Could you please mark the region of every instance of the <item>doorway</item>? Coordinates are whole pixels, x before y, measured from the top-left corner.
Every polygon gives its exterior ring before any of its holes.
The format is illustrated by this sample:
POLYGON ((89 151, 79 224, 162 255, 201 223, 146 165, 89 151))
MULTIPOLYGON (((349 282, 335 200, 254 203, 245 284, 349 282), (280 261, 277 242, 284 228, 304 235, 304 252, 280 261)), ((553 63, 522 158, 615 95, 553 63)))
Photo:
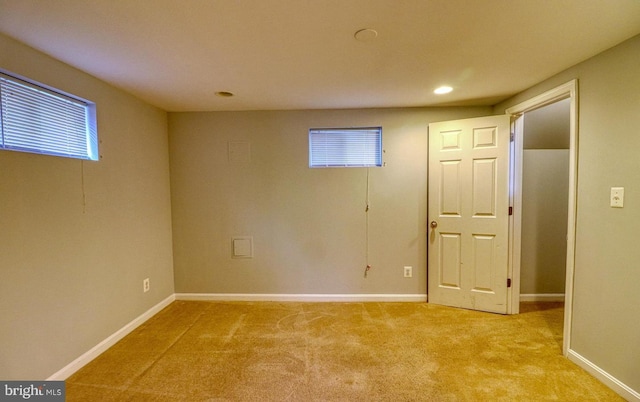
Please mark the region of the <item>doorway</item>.
MULTIPOLYGON (((510 227, 511 273, 515 290, 511 294, 510 313, 514 314, 519 313, 520 289, 560 289, 557 279, 558 272, 550 273, 539 272, 540 276, 556 278, 554 284, 543 284, 532 281, 538 273, 526 272, 522 269, 539 269, 528 265, 531 261, 522 262, 529 251, 522 248, 530 246, 523 239, 524 235, 544 237, 545 233, 539 228, 531 232, 531 222, 523 221, 523 212, 526 205, 531 200, 523 201, 523 193, 536 189, 523 189, 525 175, 532 176, 526 171, 525 158, 534 160, 533 164, 541 162, 534 159, 553 159, 554 169, 562 169, 567 182, 555 182, 556 192, 559 187, 566 189, 559 204, 553 204, 561 217, 566 229, 566 242, 562 245, 562 232, 555 231, 553 245, 554 264, 561 266, 562 254, 558 255, 559 250, 565 252, 564 296, 542 290, 542 294, 546 293, 564 300, 563 354, 566 356, 570 347, 571 322, 575 245, 575 231, 578 142, 577 121, 577 79, 567 83, 506 110, 513 118, 514 141, 512 145, 512 154, 511 194, 514 211, 510 227), (556 111, 561 119, 568 119, 568 145, 565 137, 551 138, 552 129, 547 131, 548 138, 541 137, 535 138, 535 133, 528 131, 532 138, 526 139, 526 115, 532 120, 540 117, 544 126, 544 112, 556 111), (557 150, 541 153, 533 150, 546 147, 557 150), (566 205, 566 209, 559 207, 560 203, 566 205), (533 152, 526 152, 527 147, 533 152)), ((531 211, 526 212, 525 219, 531 221, 531 211)))
POLYGON ((567 98, 528 112, 524 113, 522 174, 522 226, 520 280, 520 302, 539 301, 551 302, 564 301, 566 266, 566 246, 568 205, 570 102, 567 98))
POLYGON ((428 296, 431 303, 482 311, 504 314, 508 313, 510 280, 508 276, 509 260, 509 174, 510 119, 507 114, 433 123, 429 124, 429 191, 428 214, 430 218, 430 231, 428 241, 428 296))
POLYGON ((507 109, 504 116, 489 116, 470 119, 433 123, 429 124, 429 177, 428 296, 428 302, 478 310, 514 314, 519 314, 523 229, 523 187, 524 115, 566 99, 569 111, 568 164, 564 162, 564 171, 568 171, 568 180, 560 186, 566 189, 566 212, 562 213, 566 227, 565 270, 564 299, 563 352, 567 356, 570 343, 575 247, 577 159, 577 79, 507 109), (476 226, 478 221, 493 221, 499 230, 491 231, 476 226), (509 169, 504 168, 505 155, 508 159, 509 169), (498 153, 484 155, 485 150, 498 153), (509 131, 509 119, 513 125, 509 131))

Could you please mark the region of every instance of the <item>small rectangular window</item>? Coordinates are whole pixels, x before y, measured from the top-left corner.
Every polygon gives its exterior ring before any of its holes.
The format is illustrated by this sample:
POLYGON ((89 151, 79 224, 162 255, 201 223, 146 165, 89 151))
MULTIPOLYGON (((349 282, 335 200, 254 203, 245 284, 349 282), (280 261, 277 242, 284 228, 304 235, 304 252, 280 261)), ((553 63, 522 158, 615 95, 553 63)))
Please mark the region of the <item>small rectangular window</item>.
POLYGON ((344 128, 340 129, 332 128, 309 129, 309 167, 377 167, 382 166, 382 127, 370 127, 368 128, 344 128))
POLYGON ((35 82, 0 72, 0 149, 92 160, 98 160, 98 144, 96 124, 95 104, 50 88, 35 82))

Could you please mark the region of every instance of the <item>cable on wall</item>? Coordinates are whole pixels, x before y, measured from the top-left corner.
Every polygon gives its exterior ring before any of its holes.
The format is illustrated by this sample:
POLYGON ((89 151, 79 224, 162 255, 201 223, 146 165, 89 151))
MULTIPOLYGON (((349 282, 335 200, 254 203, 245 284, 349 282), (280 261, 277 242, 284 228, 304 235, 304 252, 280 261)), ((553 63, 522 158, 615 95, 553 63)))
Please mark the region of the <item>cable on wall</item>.
POLYGON ((369 220, 370 198, 370 168, 367 168, 366 181, 366 188, 365 224, 365 255, 366 265, 364 273, 364 277, 367 278, 368 272, 371 268, 371 266, 369 263, 369 220))

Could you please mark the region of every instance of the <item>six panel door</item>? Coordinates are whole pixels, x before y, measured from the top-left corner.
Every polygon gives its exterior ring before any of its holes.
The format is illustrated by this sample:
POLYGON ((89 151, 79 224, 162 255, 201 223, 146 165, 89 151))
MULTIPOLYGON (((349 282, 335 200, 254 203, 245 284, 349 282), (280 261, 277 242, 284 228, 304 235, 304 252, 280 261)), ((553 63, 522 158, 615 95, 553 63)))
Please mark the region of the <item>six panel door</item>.
POLYGON ((505 314, 507 310, 508 248, 509 212, 509 162, 510 116, 502 115, 429 124, 429 187, 428 214, 430 223, 428 241, 428 299, 430 303, 505 314))

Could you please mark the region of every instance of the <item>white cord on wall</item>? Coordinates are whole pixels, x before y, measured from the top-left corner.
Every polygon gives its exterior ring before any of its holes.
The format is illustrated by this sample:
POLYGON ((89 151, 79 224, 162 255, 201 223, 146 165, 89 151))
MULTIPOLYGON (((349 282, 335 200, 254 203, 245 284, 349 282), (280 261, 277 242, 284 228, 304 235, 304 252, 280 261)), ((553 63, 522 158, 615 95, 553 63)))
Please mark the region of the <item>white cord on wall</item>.
POLYGON ((369 215, 368 215, 370 207, 370 168, 367 168, 366 181, 366 196, 365 219, 365 237, 366 247, 365 251, 366 267, 364 273, 364 277, 366 278, 371 267, 369 263, 369 215))

